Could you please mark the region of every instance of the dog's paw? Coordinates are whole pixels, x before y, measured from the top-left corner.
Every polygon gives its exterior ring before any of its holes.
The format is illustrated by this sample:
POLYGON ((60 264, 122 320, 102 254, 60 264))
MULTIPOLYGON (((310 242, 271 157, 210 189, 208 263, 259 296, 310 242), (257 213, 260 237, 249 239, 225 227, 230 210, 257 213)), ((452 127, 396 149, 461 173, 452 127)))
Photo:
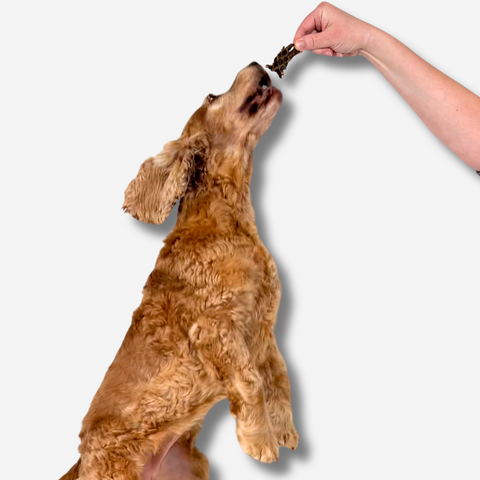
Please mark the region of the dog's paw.
POLYGON ((248 439, 241 431, 237 431, 238 440, 244 452, 253 458, 264 463, 271 463, 277 461, 279 458, 278 443, 276 437, 272 434, 265 436, 260 434, 255 436, 249 435, 248 439))
POLYGON ((293 450, 297 449, 299 437, 294 425, 291 410, 282 408, 271 411, 271 421, 274 433, 278 441, 279 446, 287 447, 293 450))
POLYGON ((295 451, 298 445, 299 436, 292 423, 288 430, 281 431, 277 433, 278 445, 289 448, 295 451))

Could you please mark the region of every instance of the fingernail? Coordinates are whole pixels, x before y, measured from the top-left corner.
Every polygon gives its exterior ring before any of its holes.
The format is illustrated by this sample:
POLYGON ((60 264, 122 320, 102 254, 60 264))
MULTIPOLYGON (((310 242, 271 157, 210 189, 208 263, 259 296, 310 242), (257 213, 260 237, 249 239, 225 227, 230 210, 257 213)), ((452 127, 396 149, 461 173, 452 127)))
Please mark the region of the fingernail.
POLYGON ((298 50, 303 50, 305 47, 305 42, 302 40, 298 40, 295 46, 295 48, 298 50))

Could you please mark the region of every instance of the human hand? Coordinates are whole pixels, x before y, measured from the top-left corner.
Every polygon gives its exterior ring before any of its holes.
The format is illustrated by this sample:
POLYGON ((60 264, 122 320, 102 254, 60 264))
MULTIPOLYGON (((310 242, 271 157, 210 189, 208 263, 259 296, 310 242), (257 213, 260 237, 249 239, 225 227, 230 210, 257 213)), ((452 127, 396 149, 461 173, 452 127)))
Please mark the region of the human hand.
POLYGON ((354 17, 332 5, 326 2, 322 2, 303 20, 296 33, 294 39, 295 48, 301 51, 306 50, 310 50, 317 54, 337 57, 361 55, 366 48, 374 28, 370 25, 354 17))

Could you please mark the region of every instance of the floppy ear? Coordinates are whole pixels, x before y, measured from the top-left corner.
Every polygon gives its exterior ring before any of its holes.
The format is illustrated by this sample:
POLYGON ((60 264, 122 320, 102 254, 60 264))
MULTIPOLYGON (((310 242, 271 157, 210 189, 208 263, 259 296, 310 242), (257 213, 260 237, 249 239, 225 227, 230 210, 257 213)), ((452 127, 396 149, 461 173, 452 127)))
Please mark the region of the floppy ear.
POLYGON ((198 136, 187 140, 181 139, 167 143, 161 153, 146 160, 141 166, 137 177, 130 183, 125 192, 125 198, 123 209, 137 219, 147 223, 159 224, 164 221, 177 201, 184 195, 193 174, 200 159, 206 157, 208 149, 208 142, 206 137, 198 136))

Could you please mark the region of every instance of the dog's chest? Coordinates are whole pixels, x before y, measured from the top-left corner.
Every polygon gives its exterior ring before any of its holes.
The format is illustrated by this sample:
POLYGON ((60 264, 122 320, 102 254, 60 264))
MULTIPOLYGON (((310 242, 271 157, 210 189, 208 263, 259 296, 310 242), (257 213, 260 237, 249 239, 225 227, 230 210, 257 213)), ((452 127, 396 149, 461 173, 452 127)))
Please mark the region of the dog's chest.
POLYGON ((190 241, 182 237, 161 251, 156 266, 156 272, 162 271, 166 278, 176 279, 190 288, 194 296, 199 299, 200 303, 213 308, 240 310, 248 310, 251 315, 264 319, 274 316, 272 312, 276 312, 280 298, 280 283, 275 262, 259 237, 252 233, 225 237, 220 235, 198 236, 190 241))

